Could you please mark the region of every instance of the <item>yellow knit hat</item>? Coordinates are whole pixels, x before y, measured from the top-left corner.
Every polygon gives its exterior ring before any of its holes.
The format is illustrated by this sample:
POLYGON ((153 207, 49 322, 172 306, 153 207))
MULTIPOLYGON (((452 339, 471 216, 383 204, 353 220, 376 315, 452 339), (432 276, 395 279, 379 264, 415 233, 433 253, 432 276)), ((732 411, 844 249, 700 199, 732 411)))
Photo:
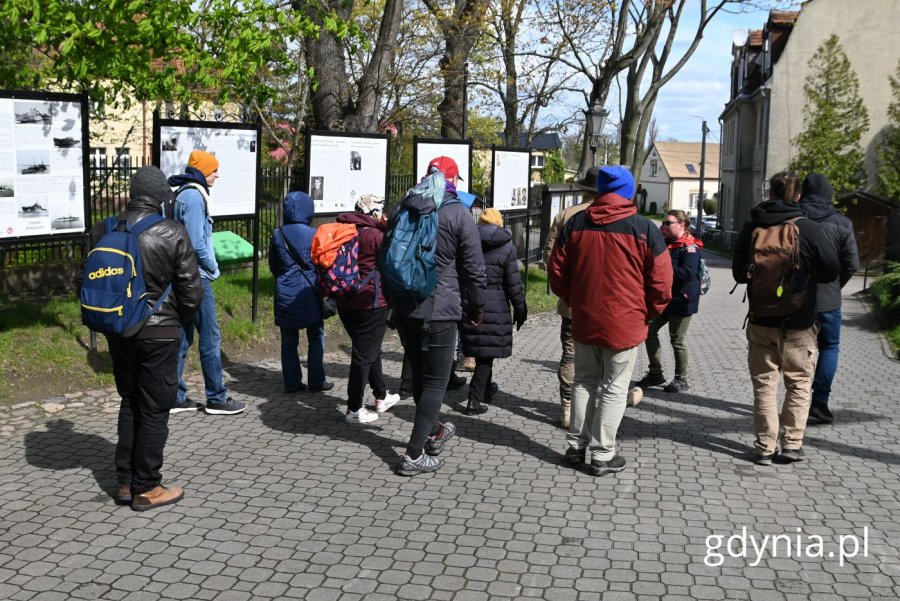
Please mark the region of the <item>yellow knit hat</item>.
POLYGON ((202 172, 204 176, 208 177, 213 173, 217 171, 219 167, 219 163, 216 157, 212 154, 205 151, 195 150, 191 152, 187 166, 195 168, 202 172))
POLYGON ((497 209, 491 208, 486 208, 481 214, 479 218, 479 223, 484 224, 492 224, 503 228, 503 218, 501 213, 497 209))

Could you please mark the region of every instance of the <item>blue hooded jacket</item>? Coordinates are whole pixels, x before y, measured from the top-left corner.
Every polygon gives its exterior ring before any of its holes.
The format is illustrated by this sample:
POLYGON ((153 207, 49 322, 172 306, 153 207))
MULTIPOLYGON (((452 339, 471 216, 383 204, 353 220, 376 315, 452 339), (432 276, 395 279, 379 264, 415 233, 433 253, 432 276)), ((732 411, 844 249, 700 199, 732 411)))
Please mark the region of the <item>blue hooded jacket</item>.
POLYGON ((311 258, 311 243, 316 230, 309 225, 314 214, 314 201, 305 193, 296 191, 288 193, 284 200, 283 209, 283 227, 275 230, 269 252, 269 266, 276 279, 275 302, 275 324, 280 327, 293 328, 304 328, 312 326, 322 321, 321 307, 318 295, 310 283, 316 284, 316 275, 311 258), (306 268, 302 272, 285 246, 285 241, 289 244, 294 254, 306 264, 306 268))
POLYGON ((204 193, 208 196, 209 190, 205 176, 198 169, 191 167, 186 167, 185 172, 168 178, 168 184, 173 187, 179 188, 188 184, 194 184, 200 187, 203 192, 193 185, 186 187, 176 195, 173 219, 183 224, 188 233, 195 251, 201 277, 214 282, 220 275, 212 241, 213 220, 209 213, 206 199, 204 193))

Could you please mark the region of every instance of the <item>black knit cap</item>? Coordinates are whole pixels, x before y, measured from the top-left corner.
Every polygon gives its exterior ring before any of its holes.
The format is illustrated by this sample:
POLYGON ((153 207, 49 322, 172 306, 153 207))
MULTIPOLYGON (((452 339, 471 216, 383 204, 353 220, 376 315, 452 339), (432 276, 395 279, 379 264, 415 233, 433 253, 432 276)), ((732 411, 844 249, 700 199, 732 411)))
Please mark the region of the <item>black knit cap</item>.
POLYGON ((165 174, 158 168, 154 166, 146 166, 139 169, 132 178, 129 195, 132 200, 138 197, 144 197, 151 200, 160 205, 171 197, 172 191, 168 184, 165 174))

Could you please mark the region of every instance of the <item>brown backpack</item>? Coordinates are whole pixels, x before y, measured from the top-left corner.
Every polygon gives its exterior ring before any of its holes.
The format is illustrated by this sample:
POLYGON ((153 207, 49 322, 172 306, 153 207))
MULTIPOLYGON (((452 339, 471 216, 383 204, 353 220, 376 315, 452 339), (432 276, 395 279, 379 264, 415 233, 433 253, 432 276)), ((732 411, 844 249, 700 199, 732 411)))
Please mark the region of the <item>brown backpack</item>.
POLYGON ((765 227, 756 227, 752 234, 752 248, 750 261, 747 267, 749 313, 751 317, 787 317, 797 312, 803 305, 806 299, 806 282, 800 278, 800 232, 796 222, 803 217, 797 217, 778 224, 765 227))

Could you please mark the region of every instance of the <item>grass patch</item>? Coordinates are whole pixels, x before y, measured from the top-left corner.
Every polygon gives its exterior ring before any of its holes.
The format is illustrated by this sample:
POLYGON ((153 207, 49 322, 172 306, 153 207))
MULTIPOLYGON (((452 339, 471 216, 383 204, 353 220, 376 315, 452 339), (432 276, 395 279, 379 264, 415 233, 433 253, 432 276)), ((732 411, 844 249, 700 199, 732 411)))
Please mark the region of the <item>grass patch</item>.
POLYGON ((558 299, 552 292, 548 292, 548 279, 547 272, 533 265, 529 267, 526 300, 530 314, 555 311, 558 299))

